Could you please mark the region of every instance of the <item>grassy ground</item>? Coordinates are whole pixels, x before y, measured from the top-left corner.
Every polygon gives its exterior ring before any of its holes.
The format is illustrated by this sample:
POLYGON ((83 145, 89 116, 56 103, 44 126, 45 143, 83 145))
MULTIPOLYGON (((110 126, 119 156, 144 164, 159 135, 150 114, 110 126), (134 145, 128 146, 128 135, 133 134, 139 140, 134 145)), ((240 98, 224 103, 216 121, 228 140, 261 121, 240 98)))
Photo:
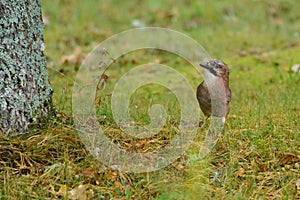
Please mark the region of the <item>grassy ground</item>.
MULTIPOLYGON (((291 0, 249 1, 207 1, 195 2, 190 0, 180 1, 116 1, 42 0, 43 15, 46 20, 45 33, 46 52, 50 79, 54 92, 53 100, 57 110, 57 115, 43 130, 38 129, 20 137, 12 138, 0 137, 0 199, 98 199, 281 199, 300 199, 300 131, 299 127, 300 111, 300 76, 290 70, 292 66, 300 63, 300 23, 300 2, 291 0), (165 168, 155 172, 134 174, 107 169, 93 158, 81 142, 72 122, 71 113, 71 98, 74 79, 82 60, 95 45, 112 35, 134 27, 134 20, 141 24, 171 28, 187 34, 202 44, 212 57, 221 59, 230 65, 230 85, 232 92, 232 109, 227 121, 226 131, 209 157, 200 161, 193 159, 206 127, 199 129, 196 139, 186 154, 165 168)), ((178 120, 179 107, 174 96, 162 87, 153 84, 140 89, 132 96, 132 117, 140 123, 146 123, 149 119, 143 97, 147 97, 146 102, 163 104, 169 111, 170 118, 169 125, 159 136, 148 140, 137 140, 120 136, 120 131, 114 123, 109 106, 110 95, 115 83, 121 75, 135 66, 149 62, 159 62, 172 67, 184 75, 194 88, 204 79, 188 63, 163 51, 137 51, 119 59, 106 71, 109 78, 106 88, 98 94, 99 99, 97 109, 102 127, 109 127, 106 134, 121 143, 126 149, 146 151, 158 148, 168 142, 171 124, 178 120)))

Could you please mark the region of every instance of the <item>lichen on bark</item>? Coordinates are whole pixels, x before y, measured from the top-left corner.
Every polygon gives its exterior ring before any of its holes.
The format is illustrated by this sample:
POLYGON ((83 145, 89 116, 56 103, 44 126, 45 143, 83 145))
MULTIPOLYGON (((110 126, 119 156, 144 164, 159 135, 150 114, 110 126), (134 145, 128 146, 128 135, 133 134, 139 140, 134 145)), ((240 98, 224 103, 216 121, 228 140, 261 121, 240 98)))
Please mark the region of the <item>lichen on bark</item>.
POLYGON ((48 74, 44 52, 43 25, 39 0, 0 0, 0 133, 10 135, 27 132, 30 128, 30 124, 38 122, 47 117, 52 110, 51 96, 52 92, 48 79, 48 74))

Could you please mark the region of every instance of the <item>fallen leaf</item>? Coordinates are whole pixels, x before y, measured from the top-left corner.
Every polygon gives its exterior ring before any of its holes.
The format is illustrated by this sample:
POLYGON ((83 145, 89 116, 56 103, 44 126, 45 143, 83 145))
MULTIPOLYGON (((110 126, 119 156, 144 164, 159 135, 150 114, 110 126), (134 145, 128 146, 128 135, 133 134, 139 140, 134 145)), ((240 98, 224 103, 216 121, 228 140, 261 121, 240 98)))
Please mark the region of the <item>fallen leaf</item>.
POLYGON ((105 180, 106 178, 112 180, 116 180, 118 176, 117 172, 112 171, 109 171, 105 172, 105 173, 103 177, 105 180))
POLYGON ((245 174, 245 169, 242 167, 240 168, 239 169, 235 174, 236 176, 241 177, 245 174))
POLYGON ((61 185, 59 190, 58 193, 59 194, 62 196, 64 196, 66 194, 67 186, 65 185, 61 185))
POLYGON ((177 168, 175 169, 182 170, 186 167, 185 166, 181 164, 177 164, 175 167, 177 168))
POLYGON ((58 113, 56 115, 57 118, 61 118, 63 115, 64 114, 58 113))
POLYGON ((282 19, 277 17, 278 18, 273 18, 275 19, 271 22, 276 26, 281 26, 283 24, 283 20, 282 19))
POLYGON ((102 74, 99 81, 97 88, 97 91, 99 89, 104 90, 106 86, 106 84, 108 80, 108 76, 106 74, 102 74))
POLYGON ((87 195, 86 190, 84 186, 85 185, 79 185, 78 187, 73 189, 70 191, 69 192, 69 198, 73 200, 87 200, 87 195))
POLYGON ((60 61, 60 62, 62 65, 66 65, 72 63, 70 64, 75 64, 81 62, 82 59, 81 54, 81 49, 80 47, 76 47, 73 52, 72 54, 63 56, 62 57, 60 61))
POLYGON ((136 141, 136 145, 138 148, 142 148, 147 145, 147 140, 142 140, 137 142, 136 141))
POLYGON ((292 154, 283 154, 285 155, 281 155, 279 160, 279 164, 282 165, 290 164, 293 163, 300 162, 300 157, 292 154))
POLYGON ((239 54, 242 58, 243 57, 247 56, 247 52, 244 50, 243 50, 239 52, 239 54))
POLYGON ((259 170, 262 171, 267 171, 269 168, 267 164, 265 163, 260 163, 258 166, 259 170))
POLYGON ((119 189, 123 189, 123 185, 120 183, 122 182, 116 181, 115 180, 114 185, 119 189))
POLYGON ((96 185, 100 185, 101 181, 98 179, 95 181, 96 185))
POLYGON ((94 175, 95 172, 93 168, 89 167, 91 168, 88 168, 82 172, 82 175, 86 177, 90 177, 94 175))
POLYGON ((263 176, 259 175, 255 177, 258 181, 259 181, 263 180, 263 176))
POLYGON ((296 186, 297 190, 300 190, 300 179, 297 179, 296 182, 296 186))

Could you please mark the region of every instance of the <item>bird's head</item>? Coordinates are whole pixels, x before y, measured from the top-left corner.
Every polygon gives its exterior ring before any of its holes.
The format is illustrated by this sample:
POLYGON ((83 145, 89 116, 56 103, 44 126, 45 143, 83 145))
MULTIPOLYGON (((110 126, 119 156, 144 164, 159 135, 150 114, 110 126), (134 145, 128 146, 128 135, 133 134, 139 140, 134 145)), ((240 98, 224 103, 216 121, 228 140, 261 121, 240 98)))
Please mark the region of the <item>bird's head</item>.
POLYGON ((217 77, 228 77, 229 73, 229 70, 227 64, 219 60, 214 59, 208 62, 202 63, 201 62, 200 66, 206 69, 211 74, 217 77))

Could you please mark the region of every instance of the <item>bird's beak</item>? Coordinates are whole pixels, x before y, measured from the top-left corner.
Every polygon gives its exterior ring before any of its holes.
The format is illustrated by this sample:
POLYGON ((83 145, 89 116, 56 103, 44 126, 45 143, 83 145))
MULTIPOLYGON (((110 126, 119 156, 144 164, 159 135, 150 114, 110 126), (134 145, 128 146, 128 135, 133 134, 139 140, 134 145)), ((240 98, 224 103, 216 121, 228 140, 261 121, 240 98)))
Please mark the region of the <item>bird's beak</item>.
POLYGON ((216 76, 217 76, 217 74, 213 67, 210 67, 208 62, 204 62, 206 63, 201 63, 200 66, 206 69, 211 73, 216 76))
POLYGON ((206 69, 211 70, 211 69, 208 64, 207 62, 203 63, 200 63, 200 66, 206 69))

